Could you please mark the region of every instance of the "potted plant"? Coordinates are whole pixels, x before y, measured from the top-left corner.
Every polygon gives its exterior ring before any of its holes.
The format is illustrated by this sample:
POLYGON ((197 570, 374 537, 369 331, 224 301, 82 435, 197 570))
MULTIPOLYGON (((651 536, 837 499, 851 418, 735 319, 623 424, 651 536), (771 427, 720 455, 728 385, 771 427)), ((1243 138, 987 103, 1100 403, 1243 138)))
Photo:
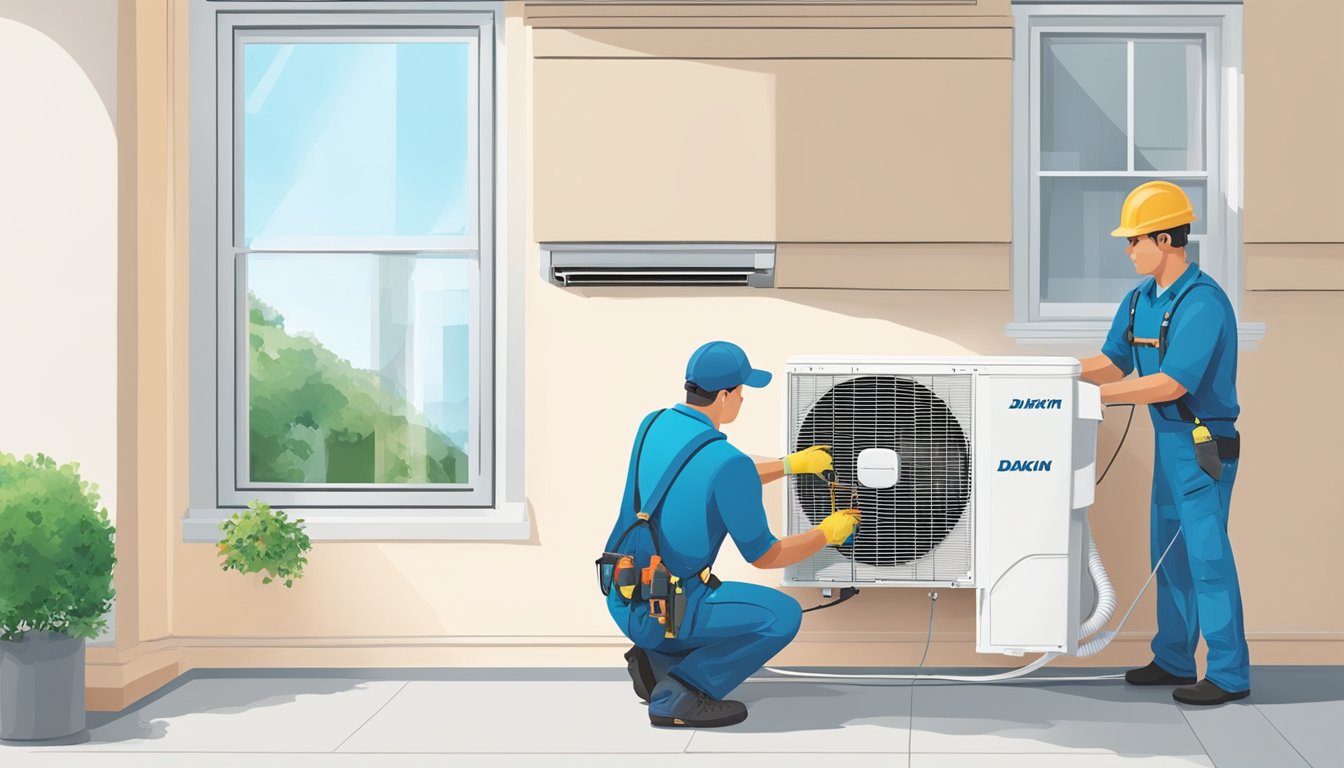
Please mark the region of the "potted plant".
POLYGON ((303 568, 308 562, 305 555, 311 548, 311 541, 302 528, 303 519, 290 520, 285 512, 272 509, 267 503, 252 501, 246 510, 236 513, 220 525, 224 535, 217 548, 223 559, 222 570, 236 570, 242 573, 267 572, 261 583, 268 584, 277 579, 283 580, 287 588, 292 587, 294 579, 301 578, 303 568))
POLYGON ((85 640, 95 638, 104 627, 113 600, 114 532, 105 508, 100 508, 97 487, 80 479, 77 463, 58 466, 54 460, 42 454, 21 459, 0 452, 0 740, 28 745, 77 743, 89 739, 85 718, 85 640))

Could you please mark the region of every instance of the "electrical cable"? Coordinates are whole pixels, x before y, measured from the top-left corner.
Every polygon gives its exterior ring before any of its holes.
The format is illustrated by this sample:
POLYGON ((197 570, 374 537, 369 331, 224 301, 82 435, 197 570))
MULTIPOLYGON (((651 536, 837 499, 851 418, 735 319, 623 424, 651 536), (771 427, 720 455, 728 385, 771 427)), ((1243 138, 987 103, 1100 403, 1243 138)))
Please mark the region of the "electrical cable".
POLYGON ((1104 480, 1111 467, 1118 456, 1123 446, 1132 422, 1135 410, 1135 404, 1109 404, 1105 407, 1119 407, 1128 406, 1130 410, 1125 429, 1114 453, 1103 472, 1096 482, 1097 487, 1104 480))
POLYGON ((802 613, 806 613, 836 606, 859 594, 860 590, 855 587, 845 587, 841 589, 839 597, 835 599, 803 610, 802 613))
POLYGON ((1118 634, 1138 604, 1174 544, 1181 534, 1182 528, 1178 526, 1178 530, 1174 535, 1138 593, 1114 630, 1105 631, 1098 634, 1088 642, 1079 646, 1076 656, 1080 658, 1093 655, 1107 646, 1118 634))
POLYGON ((909 721, 907 747, 908 767, 913 756, 912 746, 913 732, 914 694, 918 675, 923 669, 931 643, 931 638, 934 620, 934 616, 938 594, 935 590, 928 594, 930 602, 930 612, 925 645, 919 664, 916 670, 916 679, 911 680, 909 686, 910 690, 908 703, 909 721))

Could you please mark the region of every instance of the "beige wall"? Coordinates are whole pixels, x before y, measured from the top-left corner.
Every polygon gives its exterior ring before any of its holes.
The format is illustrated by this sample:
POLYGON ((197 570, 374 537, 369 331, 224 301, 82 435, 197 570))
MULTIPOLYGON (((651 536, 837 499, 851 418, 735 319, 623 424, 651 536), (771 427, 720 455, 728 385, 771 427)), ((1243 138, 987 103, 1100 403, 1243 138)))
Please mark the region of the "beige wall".
POLYGON ((117 489, 115 291, 117 227, 117 143, 114 125, 92 80, 79 61, 115 45, 115 28, 98 30, 95 19, 84 24, 27 18, 29 7, 0 0, 0 103, 5 105, 0 127, 0 326, 5 330, 5 375, 0 376, 0 451, 20 455, 44 452, 61 463, 79 462, 83 479, 98 485, 105 505, 115 514, 117 489), (65 39, 74 48, 63 48, 57 39, 65 39))
MULTIPOLYGON (((510 3, 507 206, 527 223, 504 255, 526 282, 527 494, 535 531, 526 543, 317 543, 306 577, 288 591, 220 571, 211 546, 182 544, 185 366, 180 333, 139 326, 136 458, 169 480, 138 476, 140 644, 118 658, 124 670, 177 670, 193 666, 396 665, 617 665, 623 644, 593 588, 590 561, 609 528, 621 490, 629 440, 641 414, 676 400, 685 357, 701 340, 724 336, 745 345, 756 363, 776 370, 795 353, 1010 354, 1024 350, 1007 339, 1010 195, 1008 1, 971 5, 883 6, 861 19, 855 7, 800 8, 753 22, 772 34, 735 30, 724 6, 670 10, 705 17, 630 20, 621 6, 532 6, 510 3), (780 240, 780 290, 559 290, 536 277, 536 242, 571 239, 780 240), (487 577, 503 564, 556 592, 522 612, 492 590, 487 577), (581 372, 589 380, 623 383, 594 401, 566 403, 559 383, 581 372), (714 31, 703 36, 656 28, 697 25, 714 31), (897 39, 912 58, 881 58, 897 39), (755 56, 792 58, 724 59, 740 46, 755 56)), ((1336 104, 1305 100, 1292 122, 1261 116, 1270 91, 1305 68, 1320 78, 1320 62, 1267 61, 1269 52, 1288 47, 1303 24, 1260 25, 1269 0, 1253 0, 1247 11, 1247 81, 1247 232, 1319 231, 1323 250, 1281 256, 1277 246, 1246 254, 1253 289, 1245 298, 1246 319, 1269 323, 1261 349, 1244 354, 1240 382, 1246 440, 1232 523, 1256 663, 1344 663, 1344 615, 1329 595, 1344 509, 1329 491, 1331 436, 1344 431, 1344 413, 1331 407, 1344 372, 1340 343, 1318 330, 1344 319, 1338 216, 1285 203, 1302 184, 1318 201, 1344 173, 1344 157, 1321 149, 1301 171, 1256 157, 1285 151, 1297 122, 1340 121, 1336 104), (1273 268, 1275 258, 1314 265, 1300 281, 1273 268)), ((140 4, 137 73, 141 183, 136 192, 142 305, 184 321, 184 27, 175 1, 140 4)), ((844 608, 813 615, 780 663, 907 665, 917 662, 928 614, 922 590, 870 590, 844 608)), ((1097 537, 1122 597, 1134 594, 1147 572, 1147 488, 1151 475, 1151 432, 1141 414, 1091 514, 1097 537)), ((943 593, 930 664, 1016 664, 973 653, 970 592, 943 593)), ((750 453, 779 453, 782 386, 753 393, 729 436, 750 453)), ((1153 622, 1150 596, 1115 645, 1086 664, 1145 662, 1153 622)), ((754 571, 728 545, 719 565, 724 576, 775 584, 778 574, 754 571)), ((1102 429, 1101 452, 1114 447, 1122 425, 1113 413, 1102 429)), ((1300 9, 1323 26, 1334 12, 1321 0, 1300 9)), ((766 506, 777 518, 780 500, 772 488, 766 506)))
MULTIPOLYGON (((3 374, 0 378, 0 451, 19 455, 45 453, 61 463, 78 462, 81 478, 95 486, 115 525, 121 500, 118 404, 119 398, 117 320, 121 306, 115 286, 118 274, 118 153, 115 75, 117 36, 116 0, 72 0, 62 12, 34 0, 0 0, 0 104, 4 105, 0 128, 0 327, 5 329, 3 374)), ((110 643, 116 610, 100 643, 110 643)))

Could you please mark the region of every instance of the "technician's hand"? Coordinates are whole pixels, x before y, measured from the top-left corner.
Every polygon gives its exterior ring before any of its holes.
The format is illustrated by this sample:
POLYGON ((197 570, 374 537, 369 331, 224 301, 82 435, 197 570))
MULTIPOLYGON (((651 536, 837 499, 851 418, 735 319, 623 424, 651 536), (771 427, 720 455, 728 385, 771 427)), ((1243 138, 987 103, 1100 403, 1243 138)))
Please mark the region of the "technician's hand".
POLYGON ((822 521, 817 527, 826 538, 828 545, 838 546, 844 543, 854 532, 860 521, 861 515, 858 509, 848 509, 834 512, 822 521))
POLYGON ((781 459, 784 467, 785 474, 819 474, 833 470, 833 461, 829 451, 829 446, 816 445, 786 456, 781 459))

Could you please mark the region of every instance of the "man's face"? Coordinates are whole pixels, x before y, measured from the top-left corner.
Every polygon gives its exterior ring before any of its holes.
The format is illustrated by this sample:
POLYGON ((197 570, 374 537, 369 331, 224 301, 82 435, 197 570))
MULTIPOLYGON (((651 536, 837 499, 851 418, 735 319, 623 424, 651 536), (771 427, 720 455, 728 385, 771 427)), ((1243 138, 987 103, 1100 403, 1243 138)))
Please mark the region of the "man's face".
POLYGON ((724 408, 722 416, 722 424, 731 423, 736 419, 740 411, 742 405, 745 385, 739 385, 738 387, 725 393, 723 396, 725 399, 724 408))
POLYGON ((1126 250, 1139 275, 1155 275, 1159 270, 1163 260, 1164 254, 1157 241, 1146 235, 1128 238, 1126 250))

